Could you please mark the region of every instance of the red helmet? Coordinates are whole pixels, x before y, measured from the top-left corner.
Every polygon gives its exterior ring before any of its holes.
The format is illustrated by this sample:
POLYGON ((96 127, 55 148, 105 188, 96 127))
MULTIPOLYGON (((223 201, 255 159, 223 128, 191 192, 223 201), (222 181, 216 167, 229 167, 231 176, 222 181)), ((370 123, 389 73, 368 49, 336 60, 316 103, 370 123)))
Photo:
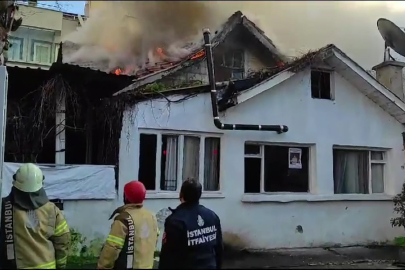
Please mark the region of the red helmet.
POLYGON ((138 204, 142 204, 145 198, 146 194, 146 189, 143 183, 139 181, 131 181, 124 186, 124 195, 126 199, 129 203, 138 204))

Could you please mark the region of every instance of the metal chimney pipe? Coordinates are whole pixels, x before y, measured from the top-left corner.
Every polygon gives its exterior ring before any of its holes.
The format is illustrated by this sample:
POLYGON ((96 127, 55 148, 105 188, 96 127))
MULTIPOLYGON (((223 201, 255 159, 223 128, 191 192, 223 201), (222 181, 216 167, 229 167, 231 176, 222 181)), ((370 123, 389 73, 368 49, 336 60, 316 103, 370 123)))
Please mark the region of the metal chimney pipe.
POLYGON ((204 29, 203 32, 205 47, 205 52, 207 61, 207 65, 209 82, 211 90, 211 100, 212 108, 213 112, 214 124, 218 129, 225 130, 253 130, 274 131, 279 133, 288 132, 288 127, 284 125, 257 125, 235 124, 225 124, 221 122, 219 118, 218 107, 217 95, 215 79, 214 70, 212 49, 212 45, 210 42, 210 29, 204 29))

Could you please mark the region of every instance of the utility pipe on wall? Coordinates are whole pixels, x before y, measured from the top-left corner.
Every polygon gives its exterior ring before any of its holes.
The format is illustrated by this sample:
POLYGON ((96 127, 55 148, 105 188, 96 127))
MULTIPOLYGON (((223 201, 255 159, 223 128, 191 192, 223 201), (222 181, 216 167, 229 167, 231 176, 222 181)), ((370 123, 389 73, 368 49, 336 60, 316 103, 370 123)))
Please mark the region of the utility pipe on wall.
POLYGON ((213 58, 212 49, 212 45, 210 42, 210 30, 205 28, 203 32, 205 47, 205 51, 207 62, 207 66, 210 88, 211 86, 211 100, 213 112, 214 124, 218 129, 225 130, 251 130, 274 131, 279 133, 288 132, 288 127, 284 125, 257 125, 235 124, 225 124, 221 122, 219 118, 216 85, 215 80, 213 58))

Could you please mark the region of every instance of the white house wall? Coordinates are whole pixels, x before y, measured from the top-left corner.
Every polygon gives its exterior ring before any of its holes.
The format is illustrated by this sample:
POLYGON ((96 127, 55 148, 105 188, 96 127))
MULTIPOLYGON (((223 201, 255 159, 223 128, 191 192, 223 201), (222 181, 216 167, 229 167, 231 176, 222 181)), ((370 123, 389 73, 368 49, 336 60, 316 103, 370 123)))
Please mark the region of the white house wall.
MULTIPOLYGON (((402 230, 391 228, 390 222, 393 206, 390 195, 400 192, 404 177, 404 172, 401 168, 404 162, 404 155, 402 151, 402 125, 362 94, 338 74, 334 74, 335 88, 335 101, 311 99, 309 70, 298 74, 277 86, 233 108, 227 110, 226 116, 222 116, 223 123, 270 124, 280 124, 289 126, 289 132, 280 135, 274 132, 240 131, 220 131, 213 124, 210 94, 204 94, 191 98, 184 102, 168 104, 165 99, 140 102, 131 113, 127 113, 121 139, 119 179, 120 183, 119 190, 121 202, 123 185, 127 182, 138 178, 139 136, 138 128, 176 130, 180 133, 186 131, 222 134, 221 151, 220 194, 203 195, 202 203, 216 211, 220 217, 224 232, 238 234, 245 246, 251 248, 280 248, 362 244, 390 240, 401 234, 402 230), (299 195, 292 193, 284 195, 244 195, 244 141, 310 144, 314 145, 311 151, 311 159, 310 194, 299 195), (388 195, 334 195, 333 178, 333 145, 389 148, 385 190, 388 195), (302 226, 302 232, 296 229, 302 226)), ((164 208, 178 206, 178 194, 157 194, 149 193, 146 207, 156 212, 164 208)), ((182 96, 170 96, 169 100, 178 100, 182 96)))

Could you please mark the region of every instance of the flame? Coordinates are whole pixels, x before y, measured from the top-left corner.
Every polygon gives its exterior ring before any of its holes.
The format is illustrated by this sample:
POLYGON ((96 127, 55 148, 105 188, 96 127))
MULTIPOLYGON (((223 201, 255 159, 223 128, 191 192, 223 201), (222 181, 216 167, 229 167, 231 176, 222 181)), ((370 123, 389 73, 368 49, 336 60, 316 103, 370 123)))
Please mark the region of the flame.
POLYGON ((285 66, 285 63, 281 61, 279 62, 277 62, 277 67, 279 67, 280 68, 285 66))
POLYGON ((114 71, 115 75, 119 76, 117 75, 119 75, 123 72, 122 71, 120 68, 118 68, 114 71))
POLYGON ((167 56, 163 53, 163 49, 159 47, 155 49, 157 50, 156 51, 162 60, 167 58, 167 56))
POLYGON ((205 55, 205 51, 203 50, 202 50, 198 52, 191 57, 191 60, 197 59, 203 57, 205 55))

